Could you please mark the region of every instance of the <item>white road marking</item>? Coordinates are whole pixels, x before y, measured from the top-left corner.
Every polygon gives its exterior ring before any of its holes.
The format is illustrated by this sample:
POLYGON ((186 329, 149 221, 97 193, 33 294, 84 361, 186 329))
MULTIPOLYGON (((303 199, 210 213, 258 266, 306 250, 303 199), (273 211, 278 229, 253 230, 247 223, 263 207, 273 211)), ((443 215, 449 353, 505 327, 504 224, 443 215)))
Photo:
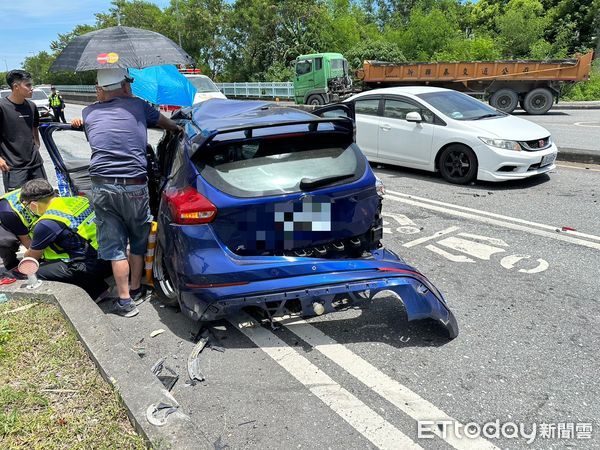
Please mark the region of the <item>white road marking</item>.
POLYGON ((270 331, 260 326, 249 316, 242 313, 230 318, 230 322, 258 346, 263 351, 314 394, 318 398, 378 448, 394 450, 399 449, 422 449, 420 446, 332 379, 293 348, 289 346, 270 331), (247 326, 250 321, 254 326, 247 326))
POLYGON ((600 128, 600 123, 596 122, 575 122, 574 124, 575 126, 584 127, 600 128))
MULTIPOLYGON (((449 420, 459 425, 459 422, 417 394, 384 373, 336 341, 302 319, 294 319, 290 322, 283 322, 287 328, 318 351, 338 365, 379 395, 415 420, 449 420)), ((445 441, 456 449, 498 449, 492 444, 483 438, 471 439, 466 438, 460 439, 449 433, 445 437, 445 441)), ((434 426, 433 430, 439 437, 444 438, 438 428, 434 426)))
POLYGON ((550 232, 545 230, 555 230, 560 227, 555 227, 500 215, 496 214, 455 205, 398 193, 390 193, 393 195, 386 195, 386 199, 412 205, 418 207, 478 221, 506 228, 512 229, 571 243, 590 248, 600 250, 600 240, 600 236, 590 235, 574 231, 556 232, 557 231, 550 232), (598 241, 598 242, 591 242, 582 238, 598 241), (519 225, 525 224, 530 226, 519 225), (544 228, 538 229, 533 227, 544 228))
MULTIPOLYGON (((414 222, 406 216, 402 214, 392 213, 387 213, 385 212, 381 215, 393 218, 400 226, 396 228, 396 231, 402 234, 415 234, 420 232, 420 228, 418 228, 414 222)), ((391 234, 390 229, 385 225, 390 225, 390 223, 384 220, 383 223, 384 226, 383 233, 391 234)))
POLYGON ((420 238, 403 244, 403 247, 409 248, 437 238, 446 234, 448 234, 458 230, 460 228, 453 226, 438 232, 433 235, 420 238))
POLYGON ((426 246, 427 249, 453 262, 468 262, 475 263, 474 260, 463 255, 455 255, 448 252, 431 244, 426 246))
POLYGON ((493 238, 485 236, 475 234, 467 233, 458 233, 458 236, 467 237, 477 240, 488 242, 495 245, 499 246, 508 247, 509 245, 504 240, 497 238, 493 238))
POLYGON ((464 239, 454 236, 452 236, 436 242, 436 244, 452 249, 483 260, 490 260, 491 256, 497 253, 505 252, 506 250, 488 245, 464 239))
MULTIPOLYGON (((500 263, 503 267, 509 270, 515 267, 516 264, 522 260, 531 258, 531 255, 510 255, 503 258, 500 263)), ((538 265, 531 269, 519 269, 519 272, 531 274, 538 273, 542 272, 548 269, 550 263, 538 257, 537 261, 538 265)))

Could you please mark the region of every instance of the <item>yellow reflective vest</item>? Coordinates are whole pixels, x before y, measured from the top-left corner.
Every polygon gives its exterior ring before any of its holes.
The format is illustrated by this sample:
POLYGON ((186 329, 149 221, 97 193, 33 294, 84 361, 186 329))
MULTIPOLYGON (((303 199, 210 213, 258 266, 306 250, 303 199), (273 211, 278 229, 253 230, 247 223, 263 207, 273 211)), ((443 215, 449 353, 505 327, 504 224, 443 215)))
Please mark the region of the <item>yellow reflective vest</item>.
POLYGON ((57 108, 61 106, 62 102, 62 100, 58 93, 54 94, 51 94, 49 98, 49 102, 51 107, 53 108, 57 108))
MULTIPOLYGON (((56 197, 50 202, 46 211, 38 220, 53 220, 64 224, 72 231, 78 235, 96 250, 98 249, 98 245, 96 233, 95 213, 86 197, 56 197)), ((58 258, 52 248, 49 247, 44 250, 44 259, 66 259, 69 258, 68 254, 60 254, 58 258)), ((64 250, 54 246, 58 252, 64 250)))
POLYGON ((23 224, 29 231, 29 235, 31 238, 31 232, 33 225, 37 222, 38 218, 23 205, 20 201, 20 194, 21 190, 17 189, 3 195, 0 198, 6 200, 9 204, 11 208, 17 215, 23 224))

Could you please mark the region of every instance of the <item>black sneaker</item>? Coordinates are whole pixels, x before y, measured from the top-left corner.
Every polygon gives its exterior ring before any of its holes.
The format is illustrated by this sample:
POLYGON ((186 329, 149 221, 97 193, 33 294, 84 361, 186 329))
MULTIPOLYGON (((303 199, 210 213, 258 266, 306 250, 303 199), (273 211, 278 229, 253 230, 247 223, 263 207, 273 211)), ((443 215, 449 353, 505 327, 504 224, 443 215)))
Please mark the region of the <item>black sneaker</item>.
POLYGON ((111 312, 124 317, 133 317, 140 313, 138 309, 132 300, 133 299, 128 299, 129 301, 124 304, 120 303, 118 298, 113 304, 112 309, 111 307, 111 312))

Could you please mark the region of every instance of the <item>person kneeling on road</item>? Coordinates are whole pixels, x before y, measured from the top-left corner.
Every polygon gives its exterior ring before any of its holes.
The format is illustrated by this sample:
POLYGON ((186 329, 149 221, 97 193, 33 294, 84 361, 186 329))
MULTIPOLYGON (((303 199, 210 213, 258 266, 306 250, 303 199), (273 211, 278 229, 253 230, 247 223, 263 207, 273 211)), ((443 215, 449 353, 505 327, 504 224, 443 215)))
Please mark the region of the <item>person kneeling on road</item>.
POLYGON ((76 285, 84 289, 97 303, 107 298, 110 290, 104 279, 111 275, 110 262, 97 259, 97 247, 95 214, 86 197, 58 197, 52 186, 46 180, 33 180, 26 183, 21 189, 20 200, 31 212, 40 217, 33 227, 31 244, 24 256, 44 260, 37 273, 38 279, 63 282, 76 285))
POLYGON ((31 229, 38 218, 20 202, 20 188, 5 194, 0 197, 0 255, 5 269, 11 270, 17 267, 19 261, 17 257, 17 253, 21 244, 28 248, 31 242, 30 235, 31 229))

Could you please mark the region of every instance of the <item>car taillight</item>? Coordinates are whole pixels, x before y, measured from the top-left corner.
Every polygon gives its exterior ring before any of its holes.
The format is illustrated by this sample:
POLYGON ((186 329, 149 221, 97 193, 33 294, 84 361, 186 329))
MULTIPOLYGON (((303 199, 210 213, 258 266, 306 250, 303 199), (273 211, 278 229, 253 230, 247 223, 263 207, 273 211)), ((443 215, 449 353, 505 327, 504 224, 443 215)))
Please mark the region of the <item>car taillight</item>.
POLYGON ((216 206, 194 189, 190 187, 187 187, 182 190, 163 192, 163 199, 168 204, 172 214, 173 221, 178 224, 199 224, 212 222, 216 216, 217 210, 216 206))

